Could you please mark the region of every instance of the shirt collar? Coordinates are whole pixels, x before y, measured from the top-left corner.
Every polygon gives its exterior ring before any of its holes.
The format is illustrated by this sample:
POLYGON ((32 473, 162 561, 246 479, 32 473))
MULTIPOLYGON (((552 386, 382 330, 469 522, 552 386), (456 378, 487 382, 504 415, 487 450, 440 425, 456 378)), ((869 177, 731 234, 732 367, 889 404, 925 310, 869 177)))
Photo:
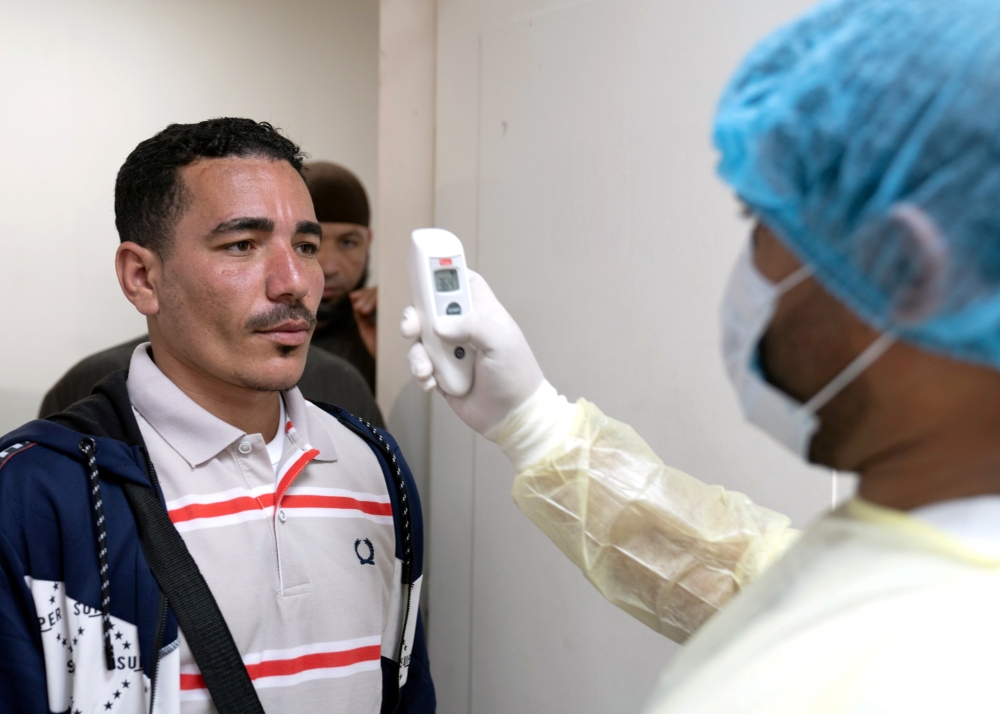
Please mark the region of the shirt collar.
POLYGON ((314 460, 321 461, 337 461, 337 455, 333 440, 321 420, 316 415, 317 407, 309 408, 299 389, 297 387, 284 392, 287 421, 284 427, 291 441, 300 448, 306 449, 310 447, 319 451, 314 460), (289 424, 295 425, 293 430, 288 430, 289 424))
MULTIPOLYGON (((148 354, 149 342, 137 346, 132 355, 127 382, 128 393, 132 405, 161 437, 193 468, 205 463, 236 442, 247 436, 245 432, 213 415, 196 403, 160 371, 148 354)), ((293 388, 283 392, 287 417, 286 424, 280 426, 299 449, 309 445, 321 452, 315 458, 321 461, 334 461, 338 458, 331 437, 321 423, 311 418, 299 389, 293 388), (292 432, 287 429, 290 422, 296 426, 292 432)))

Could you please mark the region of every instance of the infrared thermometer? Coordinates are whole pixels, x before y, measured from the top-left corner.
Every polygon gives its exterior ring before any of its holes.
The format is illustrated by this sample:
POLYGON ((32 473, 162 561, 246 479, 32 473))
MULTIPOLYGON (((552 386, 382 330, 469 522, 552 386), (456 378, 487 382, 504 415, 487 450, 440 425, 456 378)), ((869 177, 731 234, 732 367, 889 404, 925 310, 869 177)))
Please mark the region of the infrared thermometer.
POLYGON ((454 396, 462 396, 470 390, 473 381, 474 349, 470 344, 452 345, 441 341, 434 331, 435 321, 446 321, 470 314, 473 308, 468 286, 464 249, 459 239, 449 231, 435 228, 413 230, 408 259, 408 267, 414 305, 421 320, 421 340, 434 366, 434 376, 442 390, 454 396))

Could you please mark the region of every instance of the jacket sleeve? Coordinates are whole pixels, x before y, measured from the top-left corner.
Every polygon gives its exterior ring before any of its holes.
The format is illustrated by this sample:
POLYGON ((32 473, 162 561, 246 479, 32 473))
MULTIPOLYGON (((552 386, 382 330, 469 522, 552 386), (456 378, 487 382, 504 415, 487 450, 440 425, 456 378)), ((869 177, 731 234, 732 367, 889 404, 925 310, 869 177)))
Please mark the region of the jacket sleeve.
POLYGON ((25 571, 23 564, 4 529, 0 529, 0 693, 0 714, 27 714, 48 712, 45 666, 36 620, 34 604, 24 579, 25 571))
POLYGON ((397 714, 433 714, 436 710, 436 697, 433 683, 431 678, 422 617, 418 612, 418 617, 407 678, 407 682, 402 688, 400 694, 400 706, 397 714))
POLYGON ((579 400, 568 436, 539 460, 522 469, 515 478, 512 497, 520 509, 569 557, 608 600, 670 639, 682 643, 729 600, 787 550, 800 533, 791 529, 788 517, 754 504, 745 495, 705 484, 684 473, 665 465, 631 427, 607 417, 595 405, 579 400))

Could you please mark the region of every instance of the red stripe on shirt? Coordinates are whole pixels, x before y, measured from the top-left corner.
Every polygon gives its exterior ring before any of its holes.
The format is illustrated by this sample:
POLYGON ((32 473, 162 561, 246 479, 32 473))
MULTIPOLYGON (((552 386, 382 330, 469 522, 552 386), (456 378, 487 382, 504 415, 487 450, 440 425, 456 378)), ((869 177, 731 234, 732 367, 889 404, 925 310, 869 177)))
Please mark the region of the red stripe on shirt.
POLYGON ((391 503, 385 503, 359 500, 351 497, 339 496, 303 495, 289 494, 282 499, 281 505, 285 508, 316 508, 357 510, 370 515, 385 516, 392 516, 392 508, 391 503))
POLYGON ((264 500, 269 500, 273 499, 273 494, 266 494, 260 499, 256 499, 250 496, 242 496, 221 502, 205 504, 192 504, 168 511, 171 521, 176 524, 182 522, 202 518, 209 518, 225 516, 247 511, 258 510, 271 504, 260 503, 264 500))
MULTIPOLYGON (((333 652, 308 654, 293 658, 280 660, 266 660, 259 663, 245 665, 251 680, 267 677, 292 675, 311 670, 344 667, 363 662, 380 660, 381 648, 378 644, 349 650, 333 652)), ((182 674, 180 676, 180 690, 206 689, 206 685, 201 674, 182 674)))
MULTIPOLYGON (((274 505, 274 494, 264 493, 256 499, 250 496, 241 496, 224 501, 206 504, 191 504, 168 511, 173 524, 199 519, 220 517, 248 511, 265 509, 274 505)), ((362 500, 346 496, 333 496, 301 494, 288 494, 282 500, 281 505, 285 508, 310 508, 340 510, 353 510, 370 515, 392 517, 392 503, 362 500)))
POLYGON ((276 502, 279 506, 282 501, 282 497, 294 479, 309 462, 317 456, 320 452, 315 449, 310 449, 296 460, 288 469, 282 477, 276 490, 276 502))

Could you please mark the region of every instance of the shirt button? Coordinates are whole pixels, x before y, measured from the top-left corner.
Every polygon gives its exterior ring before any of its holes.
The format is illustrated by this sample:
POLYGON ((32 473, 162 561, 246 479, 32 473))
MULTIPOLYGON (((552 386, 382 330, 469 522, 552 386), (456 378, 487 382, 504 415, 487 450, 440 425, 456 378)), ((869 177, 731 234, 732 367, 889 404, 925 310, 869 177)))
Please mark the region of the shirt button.
POLYGON ((247 441, 243 441, 239 444, 238 449, 242 454, 246 454, 250 453, 252 449, 252 445, 247 441))
POLYGON ((285 522, 287 517, 285 512, 283 509, 279 509, 278 514, 278 519, 283 523, 285 522))

